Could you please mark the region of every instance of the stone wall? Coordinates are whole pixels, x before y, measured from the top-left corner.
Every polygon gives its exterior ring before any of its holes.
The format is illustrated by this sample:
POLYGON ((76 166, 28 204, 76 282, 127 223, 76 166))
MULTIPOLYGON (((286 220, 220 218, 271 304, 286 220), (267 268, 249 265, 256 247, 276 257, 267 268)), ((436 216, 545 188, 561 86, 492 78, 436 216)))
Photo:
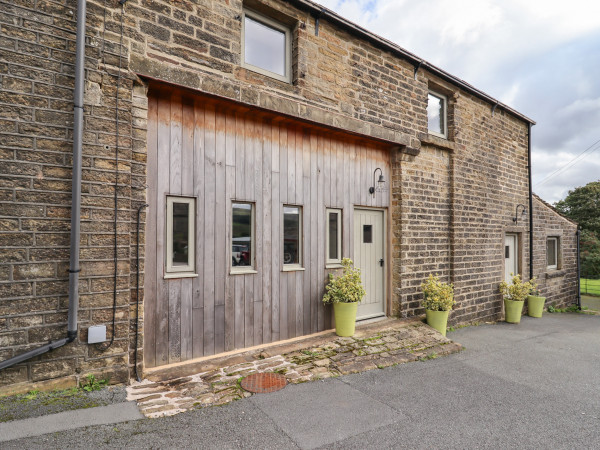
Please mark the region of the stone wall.
POLYGON ((534 271, 534 276, 537 280, 539 289, 542 296, 546 297, 546 306, 551 305, 562 307, 575 304, 577 300, 577 224, 562 216, 553 208, 538 197, 534 195, 534 261, 533 265, 534 271), (558 237, 559 241, 558 262, 558 267, 554 269, 547 269, 547 254, 546 243, 548 237, 558 237))
MULTIPOLYGON (((392 310, 404 316, 420 313, 420 282, 432 271, 455 283, 458 304, 451 321, 495 320, 501 307, 497 286, 502 278, 503 233, 512 225, 515 205, 527 202, 527 123, 459 89, 421 69, 415 77, 413 65, 394 54, 321 19, 317 36, 314 17, 282 0, 247 1, 249 5, 291 25, 294 38, 293 83, 285 83, 250 71, 240 66, 241 0, 129 0, 122 10, 116 1, 89 0, 87 20, 80 303, 78 341, 2 373, 0 385, 64 378, 72 384, 83 373, 111 374, 113 381, 125 381, 130 374, 135 332, 135 252, 137 208, 146 201, 146 79, 152 78, 398 145, 403 150, 392 156, 394 163, 392 221, 392 310), (117 104, 118 108, 118 247, 116 337, 110 349, 86 343, 88 325, 107 324, 109 339, 112 332, 114 198, 117 104), (449 140, 428 136, 426 108, 428 87, 449 96, 449 140)), ((0 261, 0 359, 6 359, 66 334, 67 279, 70 218, 73 87, 76 0, 19 0, 0 3, 0 201, 0 245, 7 256, 0 261)), ((526 233, 526 222, 516 230, 526 233)), ((143 261, 144 234, 140 236, 143 261)))

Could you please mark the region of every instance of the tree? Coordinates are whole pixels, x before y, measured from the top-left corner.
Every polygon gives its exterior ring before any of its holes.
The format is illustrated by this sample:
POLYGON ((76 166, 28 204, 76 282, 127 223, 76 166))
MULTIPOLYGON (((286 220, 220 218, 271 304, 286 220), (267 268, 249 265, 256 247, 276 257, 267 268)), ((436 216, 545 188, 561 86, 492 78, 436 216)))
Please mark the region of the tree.
POLYGON ((586 230, 594 232, 596 236, 600 236, 600 181, 595 181, 587 184, 587 185, 570 190, 566 198, 555 203, 555 208, 562 214, 578 223, 582 230, 586 230))
POLYGON ((600 279, 600 181, 596 181, 570 191, 564 200, 560 200, 554 205, 558 211, 567 217, 579 223, 581 229, 580 242, 581 278, 600 279))
POLYGON ((600 279, 600 240, 594 232, 587 230, 582 230, 580 237, 580 253, 581 265, 580 269, 582 278, 596 279, 600 279))

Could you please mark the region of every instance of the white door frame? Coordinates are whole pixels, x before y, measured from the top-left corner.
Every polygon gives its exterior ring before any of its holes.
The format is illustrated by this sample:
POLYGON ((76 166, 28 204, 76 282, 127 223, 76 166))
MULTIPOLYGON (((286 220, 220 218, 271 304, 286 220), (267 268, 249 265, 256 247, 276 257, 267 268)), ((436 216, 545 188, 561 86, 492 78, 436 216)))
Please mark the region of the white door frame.
POLYGON ((510 282, 510 278, 507 279, 509 269, 515 275, 519 274, 521 269, 520 258, 520 242, 518 233, 509 232, 505 232, 504 235, 503 250, 504 248, 504 272, 503 277, 505 281, 510 282), (508 251, 513 251, 514 264, 512 268, 507 268, 507 259, 506 254, 507 248, 509 247, 508 251), (507 246, 507 238, 513 238, 513 245, 511 250, 511 245, 507 246))
MULTIPOLYGON (((382 279, 382 308, 381 312, 378 312, 361 317, 357 317, 357 321, 366 320, 378 317, 385 317, 388 308, 387 301, 387 282, 388 276, 387 274, 389 265, 387 249, 387 208, 375 208, 360 206, 354 206, 353 210, 352 227, 352 240, 354 240, 358 231, 355 226, 356 215, 355 215, 356 211, 381 212, 381 222, 382 226, 381 235, 382 243, 381 256, 384 262, 383 264, 382 279)), ((353 249, 353 257, 355 260, 358 250, 354 244, 353 249)))

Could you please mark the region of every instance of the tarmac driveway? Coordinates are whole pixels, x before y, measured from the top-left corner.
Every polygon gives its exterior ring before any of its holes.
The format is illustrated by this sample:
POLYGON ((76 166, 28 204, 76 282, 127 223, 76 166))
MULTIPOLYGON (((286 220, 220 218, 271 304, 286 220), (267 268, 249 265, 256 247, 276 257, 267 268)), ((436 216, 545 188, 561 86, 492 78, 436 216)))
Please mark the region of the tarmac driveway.
POLYGON ((448 337, 464 345, 465 351, 450 356, 316 382, 290 386, 276 393, 258 395, 220 407, 207 408, 160 419, 149 419, 109 426, 99 426, 3 443, 3 448, 107 447, 182 448, 319 448, 600 448, 600 317, 580 314, 545 314, 542 319, 523 318, 520 326, 503 323, 466 328, 450 333, 448 337))

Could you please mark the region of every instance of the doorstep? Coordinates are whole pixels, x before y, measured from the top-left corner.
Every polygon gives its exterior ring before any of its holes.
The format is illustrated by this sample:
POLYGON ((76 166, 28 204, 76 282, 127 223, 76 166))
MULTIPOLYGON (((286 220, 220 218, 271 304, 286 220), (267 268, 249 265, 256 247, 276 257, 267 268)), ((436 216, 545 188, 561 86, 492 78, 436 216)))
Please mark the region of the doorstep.
POLYGON ((338 338, 332 330, 268 345, 259 346, 244 350, 167 366, 145 371, 145 378, 141 383, 136 382, 127 387, 127 399, 136 401, 142 413, 148 417, 157 417, 171 415, 191 409, 224 404, 253 395, 240 387, 241 379, 253 373, 270 372, 285 376, 287 382, 293 384, 371 370, 409 362, 430 359, 460 351, 462 346, 445 337, 418 319, 403 319, 385 318, 377 322, 357 324, 355 336, 338 338))

